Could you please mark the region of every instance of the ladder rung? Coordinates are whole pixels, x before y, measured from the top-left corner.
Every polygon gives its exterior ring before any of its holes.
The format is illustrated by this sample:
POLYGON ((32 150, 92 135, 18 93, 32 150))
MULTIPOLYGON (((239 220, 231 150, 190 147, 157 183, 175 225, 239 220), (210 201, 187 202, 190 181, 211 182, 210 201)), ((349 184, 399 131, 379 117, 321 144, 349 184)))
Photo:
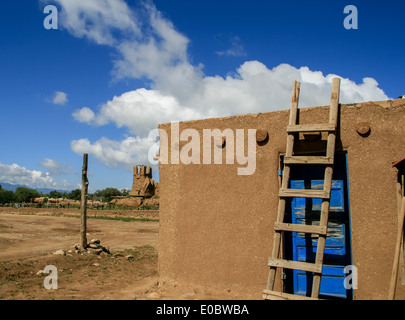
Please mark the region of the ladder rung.
POLYGON ((262 295, 263 299, 268 300, 319 300, 318 298, 314 298, 300 295, 290 294, 282 292, 278 292, 269 290, 264 290, 262 295))
POLYGON ((336 127, 332 124, 308 124, 304 125, 288 125, 287 127, 287 131, 288 133, 301 132, 322 131, 335 131, 336 127))
POLYGON ((327 233, 327 227, 311 225, 295 224, 286 223, 282 223, 276 222, 274 226, 274 229, 278 231, 286 231, 297 232, 313 234, 326 235, 327 233))
POLYGON ((284 157, 284 163, 287 164, 333 164, 334 160, 333 158, 322 156, 295 156, 287 157, 288 156, 284 157))
POLYGON ((277 259, 269 258, 268 263, 269 267, 278 267, 290 269, 308 271, 308 272, 321 273, 322 271, 322 264, 308 263, 309 262, 293 261, 289 260, 277 259))
POLYGON ((330 194, 329 192, 324 190, 304 189, 280 189, 279 194, 280 197, 291 197, 310 198, 330 199, 330 194))

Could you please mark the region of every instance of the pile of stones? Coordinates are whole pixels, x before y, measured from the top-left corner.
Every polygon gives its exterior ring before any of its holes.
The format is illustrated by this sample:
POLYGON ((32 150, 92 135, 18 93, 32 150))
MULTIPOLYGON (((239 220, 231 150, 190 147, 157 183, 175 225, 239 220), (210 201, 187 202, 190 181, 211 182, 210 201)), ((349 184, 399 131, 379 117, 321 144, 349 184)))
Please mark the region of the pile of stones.
MULTIPOLYGON (((87 253, 99 255, 103 253, 107 254, 111 254, 110 250, 106 247, 102 246, 99 239, 92 239, 88 244, 85 250, 87 253)), ((80 244, 75 244, 74 248, 76 253, 83 253, 81 248, 80 244)))
MULTIPOLYGON (((84 255, 84 253, 93 254, 97 255, 106 254, 110 255, 111 254, 110 250, 106 247, 102 246, 99 239, 93 239, 87 244, 86 248, 82 249, 80 244, 78 243, 74 245, 74 251, 75 253, 84 255)), ((54 252, 53 253, 53 254, 58 255, 71 255, 73 252, 73 250, 70 250, 66 251, 62 249, 54 252)))

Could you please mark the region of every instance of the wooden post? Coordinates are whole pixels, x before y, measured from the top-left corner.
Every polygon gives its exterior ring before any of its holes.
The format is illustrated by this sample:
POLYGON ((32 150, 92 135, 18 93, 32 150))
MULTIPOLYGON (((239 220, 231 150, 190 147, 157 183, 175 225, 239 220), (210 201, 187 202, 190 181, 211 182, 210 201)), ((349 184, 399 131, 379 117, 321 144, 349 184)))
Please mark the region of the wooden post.
POLYGON ((88 158, 88 154, 84 154, 83 158, 82 177, 81 198, 81 216, 80 237, 80 244, 82 249, 85 249, 87 246, 87 241, 86 234, 87 230, 86 221, 87 199, 88 184, 87 173, 88 158))
POLYGON ((389 291, 388 300, 393 300, 395 299, 395 295, 397 284, 398 271, 401 241, 403 237, 403 233, 405 214, 405 196, 402 200, 401 211, 401 215, 400 222, 398 225, 398 231, 395 251, 393 268, 391 278, 389 291))

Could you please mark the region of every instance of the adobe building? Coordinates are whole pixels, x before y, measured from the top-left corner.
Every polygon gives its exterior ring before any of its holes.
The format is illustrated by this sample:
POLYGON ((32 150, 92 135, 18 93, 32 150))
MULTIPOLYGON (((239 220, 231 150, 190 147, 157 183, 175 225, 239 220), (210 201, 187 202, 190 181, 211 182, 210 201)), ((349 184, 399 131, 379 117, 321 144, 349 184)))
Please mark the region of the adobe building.
MULTIPOLYGON (((244 129, 244 153, 248 154, 248 129, 256 129, 255 169, 252 174, 238 174, 238 169, 244 166, 237 162, 225 162, 227 149, 234 147, 229 136, 220 143, 210 141, 212 161, 216 148, 221 150, 223 163, 204 164, 203 146, 200 151, 200 160, 186 164, 159 160, 160 184, 159 283, 180 285, 190 288, 202 288, 242 299, 262 299, 269 272, 268 260, 272 253, 273 239, 287 134, 286 129, 289 119, 289 110, 192 121, 179 122, 178 130, 195 129, 203 138, 204 130, 209 129, 231 130, 244 129)), ((405 99, 339 105, 335 160, 331 203, 328 230, 331 248, 326 247, 324 265, 328 265, 329 255, 337 254, 337 259, 329 261, 330 278, 337 278, 339 287, 325 293, 326 298, 339 297, 345 299, 387 299, 390 286, 398 231, 401 182, 397 166, 392 165, 405 157, 405 99), (342 289, 343 283, 357 272, 357 281, 346 282, 348 289, 342 289)), ((305 253, 308 257, 313 255, 314 238, 303 237, 297 236, 286 236, 283 243, 283 256, 287 259, 305 253)), ((314 155, 325 149, 325 133, 297 134, 295 154, 314 155)), ((277 274, 275 286, 281 291, 290 292, 302 290, 310 279, 310 274, 286 272, 277 274)), ((329 114, 329 106, 299 108, 299 124, 327 123, 329 114)), ((291 171, 291 183, 314 186, 323 176, 315 165, 310 169, 302 167, 291 171)), ((309 202, 292 199, 288 205, 290 217, 303 211, 313 213, 319 210, 319 203, 314 199, 309 202)), ((174 152, 181 152, 190 140, 171 141, 173 124, 167 123, 158 126, 168 134, 168 160, 174 152)), ((403 264, 402 253, 395 299, 405 299, 405 278, 403 264)))
POLYGON ((154 181, 152 178, 152 168, 149 166, 141 165, 133 166, 133 181, 131 190, 129 193, 129 197, 125 196, 121 196, 113 197, 113 200, 110 201, 110 204, 122 206, 133 207, 148 206, 155 207, 159 207, 159 183, 154 181))
POLYGON ((155 193, 155 183, 152 179, 152 169, 150 166, 138 165, 133 167, 133 181, 132 188, 129 194, 130 196, 137 197, 147 198, 152 197, 155 193))

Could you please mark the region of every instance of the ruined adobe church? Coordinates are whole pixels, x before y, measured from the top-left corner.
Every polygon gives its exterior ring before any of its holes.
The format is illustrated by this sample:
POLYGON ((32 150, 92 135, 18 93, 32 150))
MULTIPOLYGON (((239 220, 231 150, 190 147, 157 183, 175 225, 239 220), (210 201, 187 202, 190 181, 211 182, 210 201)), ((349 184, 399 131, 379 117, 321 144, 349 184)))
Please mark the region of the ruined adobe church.
POLYGON ((132 188, 129 194, 130 196, 137 197, 149 198, 157 195, 158 189, 159 184, 152 179, 152 169, 150 166, 138 165, 133 167, 133 183, 132 188))
POLYGON ((129 194, 129 197, 117 197, 110 202, 112 204, 131 207, 148 206, 155 207, 159 205, 159 183, 154 181, 152 178, 152 168, 149 166, 139 165, 133 166, 133 181, 132 188, 129 194))

